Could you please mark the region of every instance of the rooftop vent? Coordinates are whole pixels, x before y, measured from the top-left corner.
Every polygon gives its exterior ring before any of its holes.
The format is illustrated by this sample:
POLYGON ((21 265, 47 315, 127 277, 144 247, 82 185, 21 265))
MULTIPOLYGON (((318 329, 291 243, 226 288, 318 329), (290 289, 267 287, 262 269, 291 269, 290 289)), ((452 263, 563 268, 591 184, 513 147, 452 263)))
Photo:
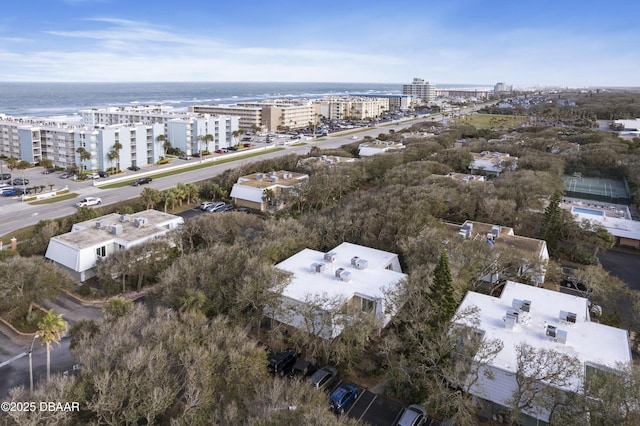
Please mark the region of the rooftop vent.
POLYGON ((571 312, 561 311, 560 310, 559 319, 562 321, 569 323, 576 323, 577 318, 577 314, 571 312))
POLYGON ((283 176, 284 179, 288 179, 292 178, 292 174, 290 173, 284 173, 283 176))
POLYGON ((122 234, 123 228, 121 224, 115 224, 111 226, 110 230, 111 234, 115 235, 119 235, 122 234))
POLYGON ((99 220, 97 221, 96 222, 96 227, 97 229, 101 229, 103 225, 103 222, 99 220))
POLYGON ((130 215, 128 214, 122 214, 120 217, 120 222, 124 222, 129 221, 130 217, 130 215))
POLYGON ((320 273, 324 271, 326 269, 326 265, 323 263, 312 263, 311 266, 311 271, 316 273, 320 273))
POLYGON ((328 262, 334 263, 336 259, 337 255, 335 252, 329 252, 324 254, 324 260, 328 262))

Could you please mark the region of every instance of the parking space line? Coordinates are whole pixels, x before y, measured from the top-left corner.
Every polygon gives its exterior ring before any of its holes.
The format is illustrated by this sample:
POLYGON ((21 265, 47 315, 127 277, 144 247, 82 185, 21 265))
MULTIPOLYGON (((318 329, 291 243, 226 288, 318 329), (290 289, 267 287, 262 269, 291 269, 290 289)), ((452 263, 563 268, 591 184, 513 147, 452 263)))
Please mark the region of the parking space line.
POLYGON ((374 397, 365 409, 363 413, 358 419, 359 422, 364 416, 367 412, 378 396, 377 394, 373 394, 375 395, 374 397))

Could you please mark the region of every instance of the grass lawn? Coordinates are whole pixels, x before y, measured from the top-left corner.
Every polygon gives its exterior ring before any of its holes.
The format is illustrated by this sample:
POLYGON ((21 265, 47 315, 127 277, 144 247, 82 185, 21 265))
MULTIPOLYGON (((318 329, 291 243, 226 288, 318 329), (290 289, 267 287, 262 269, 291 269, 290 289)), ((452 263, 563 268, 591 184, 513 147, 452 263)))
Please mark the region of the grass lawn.
POLYGON ((80 194, 69 192, 67 192, 67 193, 50 198, 41 200, 33 201, 29 202, 29 204, 36 205, 51 204, 60 201, 69 200, 77 197, 80 194))
POLYGON ((300 143, 296 143, 289 145, 292 146, 296 147, 300 146, 304 146, 308 144, 304 142, 298 142, 300 143))
MULTIPOLYGON (((154 178, 159 178, 179 174, 190 171, 196 170, 221 164, 241 160, 274 152, 283 150, 286 148, 272 148, 264 151, 254 152, 238 156, 226 158, 222 157, 214 162, 208 162, 195 164, 191 166, 173 170, 161 171, 147 175, 144 175, 154 178)), ((130 179, 111 184, 98 186, 98 188, 105 189, 113 189, 131 185, 139 177, 135 176, 130 179)))
POLYGON ((527 118, 523 116, 488 114, 472 114, 456 119, 456 123, 463 124, 469 124, 475 127, 489 127, 512 128, 516 127, 527 120, 527 118))

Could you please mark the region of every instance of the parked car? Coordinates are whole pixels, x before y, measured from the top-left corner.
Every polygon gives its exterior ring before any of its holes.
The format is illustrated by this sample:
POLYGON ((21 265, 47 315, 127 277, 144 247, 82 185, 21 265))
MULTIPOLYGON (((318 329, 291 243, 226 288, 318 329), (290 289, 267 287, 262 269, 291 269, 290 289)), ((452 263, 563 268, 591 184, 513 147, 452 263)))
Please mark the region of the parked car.
POLYGON ((91 173, 86 175, 86 177, 89 179, 96 179, 100 177, 98 173, 91 173))
POLYGON ((12 182, 13 185, 28 185, 29 183, 29 179, 24 178, 14 178, 12 182))
POLYGON ((235 209, 234 205, 230 204, 225 204, 225 205, 220 207, 219 209, 215 210, 215 212, 220 213, 232 211, 235 209))
POLYGON ((407 407, 398 421, 397 426, 423 426, 427 418, 427 414, 425 408, 420 405, 416 404, 412 404, 407 407))
POLYGON ((199 208, 204 211, 205 210, 211 205, 215 202, 211 201, 205 201, 200 204, 199 208))
POLYGON ((340 415, 344 414, 348 406, 355 401, 358 397, 358 389, 356 386, 349 383, 343 383, 331 393, 330 400, 330 406, 334 413, 340 415))
POLYGON ((148 184, 152 182, 152 178, 148 177, 143 177, 145 178, 140 178, 136 180, 132 183, 132 186, 137 186, 145 184, 148 184))
POLYGON ((317 369, 317 366, 311 362, 306 360, 302 358, 298 358, 292 368, 289 374, 289 378, 293 378, 297 377, 304 378, 311 376, 317 369))
POLYGON ((89 206, 101 204, 101 198, 95 197, 87 197, 75 203, 76 207, 87 207, 89 206))
POLYGON ((54 168, 48 168, 43 171, 43 174, 48 174, 55 173, 56 169, 54 168))
POLYGON ((141 169, 137 166, 130 166, 126 169, 133 171, 138 171, 141 169))
POLYGON ((103 171, 99 171, 98 174, 100 178, 105 178, 109 177, 109 174, 107 172, 103 171))
POLYGON ((205 211, 210 213, 215 212, 226 205, 226 203, 222 202, 214 202, 207 207, 206 207, 205 211))
POLYGON ((6 181, 11 179, 11 174, 7 173, 4 173, 0 175, 0 180, 6 181))
POLYGON ((193 157, 186 155, 181 155, 177 158, 184 160, 189 160, 193 157))
POLYGON ((244 147, 246 148, 251 147, 251 143, 244 143, 243 146, 244 147))
POLYGON ((267 365, 267 369, 269 373, 275 376, 280 376, 282 377, 289 374, 299 355, 296 351, 290 349, 288 350, 276 353, 270 356, 269 360, 269 364, 267 365))
POLYGON ((324 367, 319 370, 315 371, 311 377, 311 381, 313 386, 318 389, 330 389, 334 385, 338 378, 338 370, 334 367, 329 365, 324 367))
POLYGON ((224 151, 220 149, 218 149, 214 151, 214 153, 219 154, 224 154, 224 151))
POLYGON ((3 188, 2 192, 2 196, 7 196, 5 197, 13 196, 22 195, 26 193, 24 189, 20 188, 3 188))
POLYGON ((73 173, 62 173, 60 176, 60 178, 65 179, 69 178, 73 176, 73 173))

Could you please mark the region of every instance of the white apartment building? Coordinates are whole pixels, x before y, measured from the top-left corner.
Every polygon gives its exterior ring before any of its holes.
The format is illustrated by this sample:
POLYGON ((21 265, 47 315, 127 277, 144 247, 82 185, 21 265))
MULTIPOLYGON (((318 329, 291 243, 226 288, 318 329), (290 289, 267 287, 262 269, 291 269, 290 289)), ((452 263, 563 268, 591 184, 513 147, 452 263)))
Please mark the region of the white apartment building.
POLYGON ((348 96, 346 97, 326 97, 319 100, 313 101, 318 114, 332 120, 340 120, 345 119, 362 120, 379 117, 384 112, 390 110, 390 99, 387 97, 360 97, 348 96))
POLYGON ((402 95, 409 95, 414 97, 420 99, 425 102, 431 102, 435 101, 436 97, 436 86, 423 79, 419 78, 414 78, 412 84, 406 84, 402 86, 402 95))
MULTIPOLYGON (((515 282, 507 281, 500 298, 469 291, 457 310, 457 324, 468 326, 484 339, 499 340, 504 347, 489 364, 481 366, 475 382, 470 382, 470 393, 477 399, 481 415, 488 418, 501 419, 509 416, 509 402, 517 388, 516 375, 518 368, 517 346, 524 343, 538 349, 551 350, 575 358, 583 367, 583 374, 569 378, 567 387, 555 388, 567 393, 584 391, 584 378, 596 371, 615 372, 622 365, 627 365, 632 362, 629 340, 629 333, 625 330, 590 321, 589 303, 587 299, 515 282), (471 309, 477 310, 478 316, 473 319, 461 314, 471 309)), ((518 419, 518 424, 529 425, 546 425, 551 414, 548 407, 540 406, 541 398, 534 399, 531 406, 524 409, 522 417, 518 419)), ((539 386, 556 386, 543 380, 539 386)))
POLYGON ((233 134, 238 128, 238 117, 216 116, 188 113, 176 113, 165 107, 155 106, 149 107, 113 108, 82 110, 82 122, 68 122, 34 118, 17 118, 0 115, 0 154, 37 164, 44 158, 51 159, 54 166, 65 168, 75 165, 86 171, 106 170, 112 167, 120 169, 157 163, 164 154, 163 142, 158 140, 159 136, 166 135, 173 146, 181 149, 190 155, 205 150, 209 151, 237 144, 233 134), (81 162, 78 148, 83 148, 91 154, 91 159, 81 162), (214 140, 207 143, 200 141, 198 136, 212 135, 214 140), (122 146, 116 157, 113 152, 117 142, 122 146))
POLYGON ((239 129, 239 117, 235 116, 225 116, 217 115, 199 114, 170 119, 167 123, 167 131, 166 135, 173 147, 181 149, 188 155, 199 154, 205 151, 211 152, 223 148, 227 148, 236 145, 237 141, 233 133, 239 129), (207 141, 203 139, 206 135, 211 135, 214 140, 207 141))

